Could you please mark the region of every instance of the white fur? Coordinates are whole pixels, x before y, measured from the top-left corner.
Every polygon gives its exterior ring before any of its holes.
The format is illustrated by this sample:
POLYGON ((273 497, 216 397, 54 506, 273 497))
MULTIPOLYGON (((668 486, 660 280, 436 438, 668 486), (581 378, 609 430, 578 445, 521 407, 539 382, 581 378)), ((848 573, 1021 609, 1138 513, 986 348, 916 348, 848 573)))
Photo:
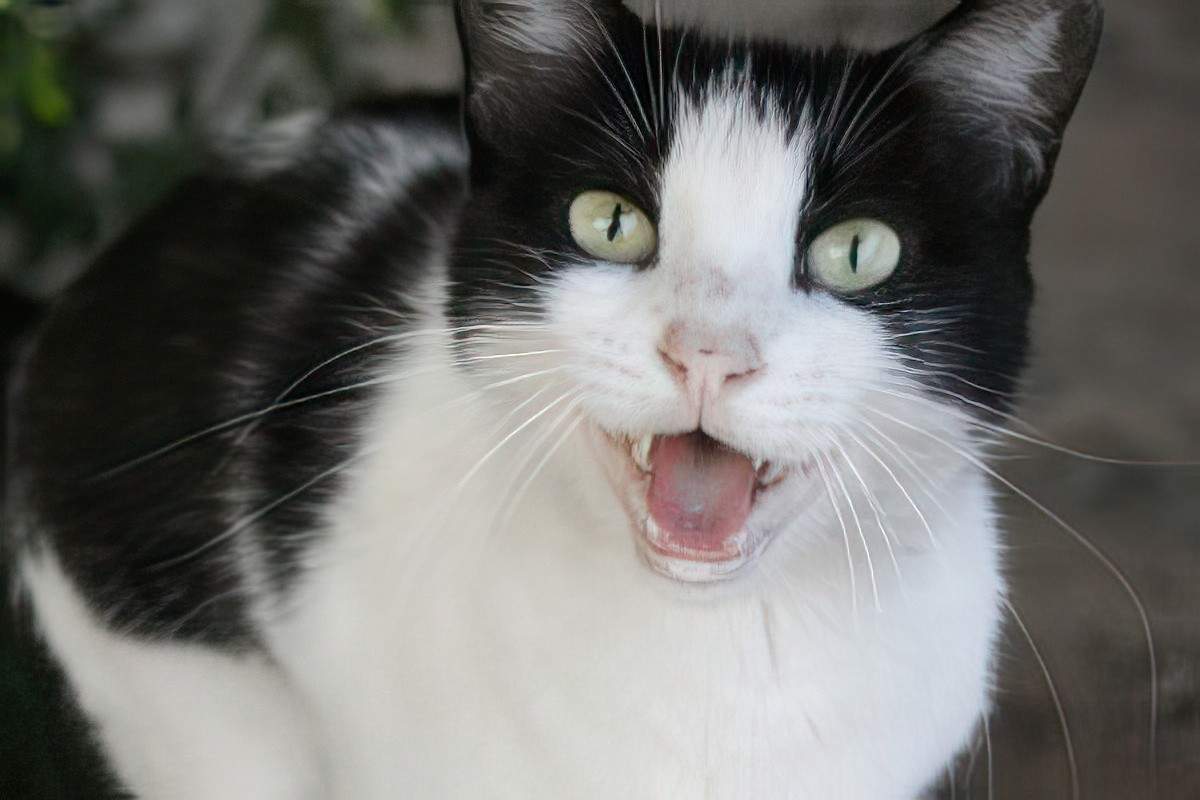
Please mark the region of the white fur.
POLYGON ((153 644, 130 639, 106 629, 61 571, 53 555, 26 558, 22 573, 47 641, 69 675, 79 703, 91 719, 119 776, 143 798, 172 798, 180 800, 211 800, 215 798, 254 798, 258 800, 316 800, 325 796, 312 727, 281 675, 259 656, 231 657, 199 647, 167 643, 153 644))
MULTIPOLYGON (((489 361, 479 375, 450 366, 451 339, 420 338, 397 363, 397 373, 421 364, 419 375, 390 387, 365 424, 362 455, 344 474, 346 490, 330 510, 299 589, 256 610, 274 666, 169 644, 135 643, 98 627, 50 561, 28 560, 24 569, 39 616, 124 778, 147 797, 326 797, 348 800, 395 798, 913 798, 964 744, 986 708, 1001 585, 991 503, 981 475, 946 447, 972 448, 953 414, 933 401, 915 402, 864 390, 895 366, 886 332, 865 311, 790 287, 799 209, 803 203, 809 134, 754 115, 733 78, 699 106, 683 110, 675 147, 662 177, 659 262, 651 271, 598 263, 567 270, 544 290, 546 325, 489 332, 473 352, 486 355, 555 351, 489 361), (795 465, 817 457, 821 472, 795 475, 759 501, 749 524, 764 537, 762 553, 731 581, 689 587, 653 573, 637 557, 637 497, 605 435, 687 430, 697 424, 748 453, 795 465), (678 389, 656 348, 676 323, 752 340, 763 364, 755 378, 696 400, 678 389), (844 431, 867 437, 865 405, 945 440, 872 417, 929 484, 877 462, 844 431), (297 781, 293 788, 270 784, 276 769, 297 781)), ((419 328, 447 325, 433 302, 419 328)))
MULTIPOLYGON (((961 471, 949 475, 955 525, 937 524, 938 550, 909 545, 900 552, 900 578, 880 568, 881 611, 875 611, 863 584, 857 616, 850 600, 840 531, 828 507, 821 506, 796 521, 809 540, 769 550, 758 572, 735 584, 688 589, 651 573, 637 559, 631 532, 582 435, 561 451, 504 530, 492 530, 513 462, 502 459, 475 473, 468 502, 446 496, 448 478, 465 473, 490 443, 485 425, 458 418, 432 429, 428 413, 471 390, 472 384, 447 372, 425 386, 398 391, 378 416, 380 453, 369 462, 331 520, 334 537, 291 614, 273 628, 273 650, 317 710, 338 798, 389 798, 401 786, 428 797, 912 797, 966 739, 984 707, 998 586, 988 501, 978 476, 961 471)), ((888 510, 903 510, 893 496, 888 510)))

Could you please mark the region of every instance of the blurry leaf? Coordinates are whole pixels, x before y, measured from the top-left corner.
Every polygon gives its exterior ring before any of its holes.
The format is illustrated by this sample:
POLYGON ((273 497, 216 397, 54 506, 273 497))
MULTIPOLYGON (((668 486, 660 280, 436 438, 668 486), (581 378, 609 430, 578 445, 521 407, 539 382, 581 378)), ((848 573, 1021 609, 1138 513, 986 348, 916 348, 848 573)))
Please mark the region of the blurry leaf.
POLYGON ((196 144, 188 134, 176 132, 157 141, 146 144, 116 146, 113 150, 116 180, 110 188, 113 203, 129 216, 137 216, 150 208, 176 183, 195 167, 196 144))
POLYGON ((31 49, 26 82, 27 99, 33 117, 40 123, 51 126, 59 126, 64 124, 71 118, 73 106, 71 99, 63 85, 60 77, 62 72, 58 54, 45 44, 35 43, 31 49))
POLYGON ((10 109, 0 109, 0 162, 8 159, 19 149, 23 136, 21 123, 17 114, 10 109))
POLYGON ((398 30, 408 33, 414 32, 416 26, 416 17, 413 11, 413 4, 411 0, 375 0, 378 18, 385 24, 398 30))
MULTIPOLYGON (((0 0, 0 210, 13 224, 25 244, 18 269, 34 273, 45 270, 56 252, 87 252, 153 203, 184 173, 197 166, 199 136, 205 126, 195 116, 192 58, 207 51, 197 45, 205 31, 178 32, 177 49, 127 64, 118 50, 108 49, 109 38, 132 29, 151 36, 154 30, 136 25, 164 0, 102 0, 85 3, 68 0, 0 0), (172 126, 162 136, 116 145, 97 132, 100 103, 116 78, 145 70, 161 70, 179 93, 172 126)), ((359 86, 348 66, 347 52, 363 33, 392 37, 414 32, 416 0, 266 0, 267 12, 248 47, 252 56, 274 49, 297 53, 286 80, 264 82, 254 90, 267 118, 297 108, 345 100, 372 88, 359 86)), ((182 8, 190 0, 171 0, 182 8)))
POLYGON ((298 3, 293 0, 275 0, 267 16, 264 38, 280 36, 294 40, 311 59, 322 79, 329 81, 333 77, 336 63, 332 45, 329 38, 328 9, 325 3, 309 2, 298 3))
POLYGON ((57 40, 65 37, 73 30, 75 18, 70 2, 47 2, 43 1, 25 9, 21 15, 25 22, 25 27, 34 37, 44 40, 57 40))

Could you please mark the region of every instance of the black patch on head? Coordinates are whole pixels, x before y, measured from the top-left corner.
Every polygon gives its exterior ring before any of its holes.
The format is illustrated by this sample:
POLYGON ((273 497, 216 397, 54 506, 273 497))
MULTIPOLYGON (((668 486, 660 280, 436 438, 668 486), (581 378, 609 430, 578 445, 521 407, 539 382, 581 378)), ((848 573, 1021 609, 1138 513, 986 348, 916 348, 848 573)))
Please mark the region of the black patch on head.
MULTIPOLYGON (((832 225, 861 216, 879 219, 898 231, 903 259, 893 277, 867 292, 842 299, 880 316, 895 336, 895 346, 926 386, 946 399, 1004 407, 1024 363, 1033 284, 1027 261, 1030 219, 1049 183, 1063 128, 1077 100, 1094 53, 1099 17, 1091 0, 977 0, 965 5, 928 34, 881 53, 866 54, 839 47, 810 51, 767 42, 714 41, 691 33, 650 29, 633 15, 604 9, 579 37, 587 53, 537 54, 535 91, 501 93, 500 104, 469 100, 495 86, 513 85, 522 61, 518 51, 505 49, 506 60, 469 61, 467 122, 472 141, 472 192, 453 252, 451 313, 459 323, 507 316, 511 301, 535 302, 544 275, 586 259, 571 239, 566 210, 579 192, 599 188, 627 196, 657 220, 657 184, 664 161, 671 148, 674 104, 659 102, 660 78, 695 102, 733 69, 761 111, 779 113, 794 129, 811 125, 816 137, 808 196, 797 232, 796 289, 825 292, 807 279, 804 260, 809 244, 832 225), (966 84, 952 86, 932 78, 931 64, 964 38, 981 33, 1013 37, 1012 48, 1047 12, 1059 14, 1064 32, 1049 55, 1061 64, 1060 83, 1039 73, 1029 78, 1028 92, 1047 113, 1030 128, 1028 114, 1012 121, 1012 130, 1030 134, 1019 153, 1004 137, 979 135, 978 120, 1000 119, 985 76, 968 59, 953 61, 966 84), (1032 152, 1041 170, 1013 172, 1032 152)), ((468 51, 478 43, 467 32, 468 51)))

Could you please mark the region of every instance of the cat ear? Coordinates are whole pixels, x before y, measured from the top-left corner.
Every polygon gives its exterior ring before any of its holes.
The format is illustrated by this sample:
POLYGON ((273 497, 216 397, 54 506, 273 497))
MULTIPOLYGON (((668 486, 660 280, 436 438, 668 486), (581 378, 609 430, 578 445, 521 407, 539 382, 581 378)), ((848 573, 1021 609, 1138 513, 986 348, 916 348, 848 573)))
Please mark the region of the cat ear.
POLYGON ((1040 196, 1048 184, 1064 131, 1081 94, 1095 56, 1102 26, 1102 11, 1096 0, 964 0, 961 6, 923 37, 928 46, 919 57, 918 76, 939 95, 947 119, 985 146, 994 157, 999 179, 1007 183, 1017 182, 1025 192, 1040 196))
POLYGON ((466 61, 466 110, 469 129, 518 124, 524 109, 537 107, 570 82, 569 77, 580 69, 595 68, 601 48, 609 41, 608 27, 616 16, 623 11, 620 0, 459 0, 457 10, 459 33, 466 61))

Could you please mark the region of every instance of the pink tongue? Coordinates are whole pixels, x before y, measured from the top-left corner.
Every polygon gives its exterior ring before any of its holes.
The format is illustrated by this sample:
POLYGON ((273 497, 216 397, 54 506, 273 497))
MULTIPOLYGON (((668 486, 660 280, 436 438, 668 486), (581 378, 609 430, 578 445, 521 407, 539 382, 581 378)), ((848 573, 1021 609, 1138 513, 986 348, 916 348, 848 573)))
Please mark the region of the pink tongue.
POLYGON ((652 475, 648 496, 649 511, 659 528, 667 537, 666 544, 696 551, 715 553, 728 550, 729 539, 741 530, 751 510, 756 479, 754 467, 748 458, 725 447, 704 434, 699 432, 681 436, 657 437, 650 452, 652 475))

